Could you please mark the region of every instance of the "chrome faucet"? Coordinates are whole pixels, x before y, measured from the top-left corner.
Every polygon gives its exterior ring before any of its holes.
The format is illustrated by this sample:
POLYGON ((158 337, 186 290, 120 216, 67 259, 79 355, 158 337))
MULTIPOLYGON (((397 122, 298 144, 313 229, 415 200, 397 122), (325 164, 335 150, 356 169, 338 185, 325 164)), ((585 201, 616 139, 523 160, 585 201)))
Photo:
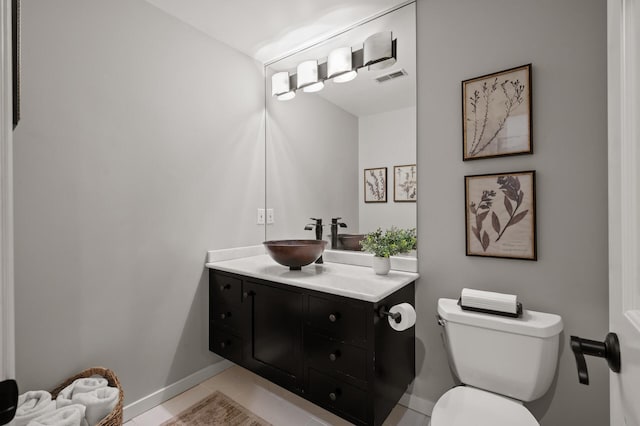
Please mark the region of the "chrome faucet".
POLYGON ((336 249, 338 248, 338 235, 339 227, 346 228, 347 226, 346 224, 342 222, 337 222, 343 218, 339 217, 336 217, 338 218, 332 218, 331 225, 331 248, 335 250, 336 249))
MULTIPOLYGON (((307 230, 313 230, 315 226, 316 241, 317 240, 322 240, 323 227, 322 220, 321 218, 315 219, 317 218, 311 218, 311 220, 315 221, 315 223, 307 224, 304 229, 307 230)), ((317 264, 323 264, 323 259, 321 255, 315 262, 317 264)))

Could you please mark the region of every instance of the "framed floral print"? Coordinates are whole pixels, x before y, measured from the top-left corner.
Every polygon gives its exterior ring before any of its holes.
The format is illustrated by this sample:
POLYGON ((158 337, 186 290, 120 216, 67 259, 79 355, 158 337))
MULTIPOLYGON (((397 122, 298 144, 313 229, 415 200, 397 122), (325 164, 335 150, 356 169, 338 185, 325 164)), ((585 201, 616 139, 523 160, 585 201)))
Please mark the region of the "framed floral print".
POLYGON ((11 7, 12 29, 12 82, 12 90, 13 96, 12 100, 13 108, 13 128, 15 129, 20 119, 21 110, 20 109, 20 62, 21 58, 20 53, 20 0, 11 0, 11 7))
POLYGON ((465 201, 466 255, 531 260, 537 260, 536 241, 535 170, 508 173, 465 176, 465 201))
POLYGON ((417 202, 417 167, 415 163, 410 165, 394 166, 394 202, 417 202))
POLYGON ((462 85, 463 123, 463 161, 470 160, 532 153, 532 127, 531 64, 518 67, 463 81, 462 85))
POLYGON ((364 169, 364 203, 387 203, 387 167, 382 167, 380 168, 374 168, 364 169))

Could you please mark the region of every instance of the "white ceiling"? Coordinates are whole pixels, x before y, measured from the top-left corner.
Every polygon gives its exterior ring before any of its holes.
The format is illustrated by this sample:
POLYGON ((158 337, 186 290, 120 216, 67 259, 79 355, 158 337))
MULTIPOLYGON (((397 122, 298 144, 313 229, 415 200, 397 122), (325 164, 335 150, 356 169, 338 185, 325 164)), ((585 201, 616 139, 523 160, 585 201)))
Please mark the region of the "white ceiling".
POLYGON ((194 27, 263 63, 267 63, 286 54, 312 44, 367 18, 405 2, 404 0, 225 0, 146 0, 150 3, 194 27))

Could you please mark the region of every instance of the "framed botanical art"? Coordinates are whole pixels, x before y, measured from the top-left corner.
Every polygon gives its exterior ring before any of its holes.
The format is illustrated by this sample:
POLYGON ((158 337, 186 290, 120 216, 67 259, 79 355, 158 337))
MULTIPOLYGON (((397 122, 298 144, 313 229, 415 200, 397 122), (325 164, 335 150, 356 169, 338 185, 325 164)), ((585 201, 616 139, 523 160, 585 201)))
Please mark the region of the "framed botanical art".
POLYGON ((20 119, 20 0, 11 0, 11 7, 12 29, 12 88, 13 97, 12 99, 13 109, 13 128, 15 129, 20 119))
POLYGON ((416 164, 407 165, 394 166, 394 202, 417 202, 417 169, 416 164))
POLYGON ((532 127, 531 64, 518 67, 463 81, 462 85, 463 153, 463 161, 513 155, 529 154, 533 153, 532 144, 532 127))
POLYGON ((466 255, 531 260, 537 260, 536 239, 535 170, 508 173, 465 176, 465 203, 466 255))
POLYGON ((387 203, 387 167, 382 167, 380 168, 374 168, 364 169, 364 199, 365 203, 387 203))

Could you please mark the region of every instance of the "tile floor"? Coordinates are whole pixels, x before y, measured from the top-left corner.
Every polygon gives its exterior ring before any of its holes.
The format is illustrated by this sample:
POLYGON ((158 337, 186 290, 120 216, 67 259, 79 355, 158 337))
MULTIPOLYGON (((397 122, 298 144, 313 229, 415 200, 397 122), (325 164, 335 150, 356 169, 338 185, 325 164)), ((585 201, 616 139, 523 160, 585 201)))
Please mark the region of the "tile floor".
MULTIPOLYGON (((125 423, 125 426, 156 426, 169 419, 216 390, 221 391, 248 409, 276 426, 346 426, 350 423, 282 388, 238 366, 234 366, 194 387, 189 390, 125 423)), ((382 426, 426 426, 428 422, 428 417, 405 407, 397 405, 382 426)))

